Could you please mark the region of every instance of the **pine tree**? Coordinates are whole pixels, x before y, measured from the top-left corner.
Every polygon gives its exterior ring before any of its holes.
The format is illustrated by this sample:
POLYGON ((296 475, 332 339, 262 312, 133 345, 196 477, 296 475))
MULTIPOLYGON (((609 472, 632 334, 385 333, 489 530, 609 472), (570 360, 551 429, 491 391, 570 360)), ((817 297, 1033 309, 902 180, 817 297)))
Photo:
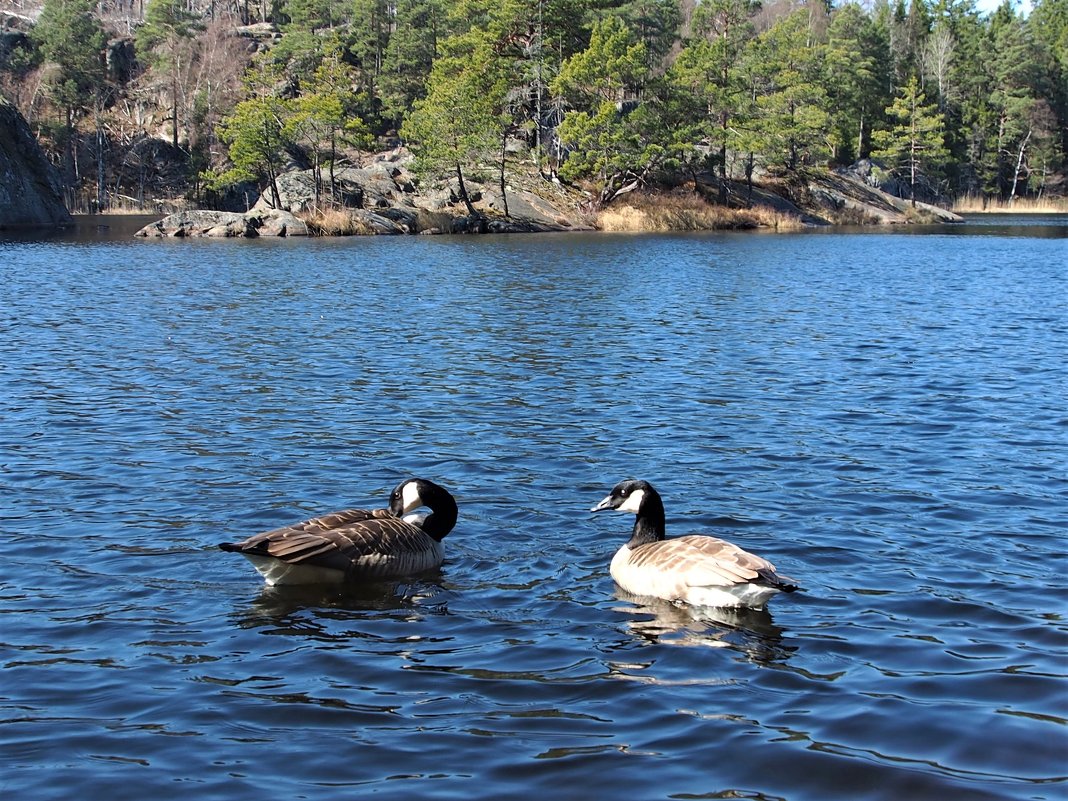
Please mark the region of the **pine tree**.
POLYGON ((185 0, 151 0, 146 8, 144 25, 138 29, 136 39, 139 52, 143 52, 154 68, 166 74, 170 86, 171 104, 171 123, 172 145, 176 150, 179 145, 179 108, 181 101, 181 75, 193 57, 191 52, 193 39, 203 27, 200 17, 188 10, 185 0))
POLYGON ((494 72, 494 56, 486 40, 476 42, 465 40, 473 49, 455 49, 451 56, 443 56, 436 61, 429 80, 427 96, 416 102, 400 133, 408 142, 416 156, 415 169, 428 177, 443 177, 449 174, 455 175, 459 197, 464 204, 474 225, 481 230, 485 219, 474 206, 466 186, 465 170, 492 157, 502 136, 502 122, 498 110, 501 104, 501 89, 494 72))
POLYGON ((395 27, 388 40, 378 81, 384 119, 398 127, 407 111, 426 94, 426 83, 431 71, 439 40, 445 31, 444 13, 439 0, 397 0, 395 27))
POLYGON ((890 83, 888 47, 875 25, 856 3, 846 3, 834 12, 829 30, 824 62, 824 81, 830 105, 832 132, 832 155, 838 162, 849 162, 867 156, 871 129, 890 99, 886 90, 890 83))
POLYGON ((293 141, 287 137, 292 131, 286 128, 287 111, 285 102, 274 94, 274 88, 280 76, 280 71, 265 59, 260 59, 246 76, 246 89, 248 97, 237 104, 232 112, 219 125, 219 138, 228 145, 228 153, 234 167, 209 181, 216 188, 247 180, 266 179, 271 195, 271 205, 276 208, 281 204, 277 180, 286 160, 286 149, 293 141))
POLYGON ((825 154, 826 134, 829 124, 827 97, 820 80, 822 65, 822 48, 811 44, 812 37, 807 9, 802 9, 779 20, 755 42, 748 57, 754 60, 755 96, 756 105, 754 126, 756 133, 755 143, 769 163, 782 165, 789 170, 818 161, 825 154))
POLYGON ((947 154, 944 146, 943 119, 934 104, 928 104, 916 78, 912 77, 885 112, 893 122, 891 129, 875 131, 873 138, 878 149, 873 152, 874 157, 888 161, 894 174, 907 176, 912 206, 916 206, 916 187, 921 176, 936 171, 944 161, 947 154))
MULTIPOLYGON (((98 172, 103 173, 102 131, 99 125, 99 114, 105 86, 103 52, 106 42, 105 32, 95 14, 95 3, 91 0, 46 0, 32 35, 46 62, 53 66, 45 80, 54 103, 64 110, 64 170, 68 183, 73 184, 80 179, 75 153, 76 128, 75 121, 78 115, 95 106, 98 113, 98 139, 97 146, 98 172)), ((98 180, 98 199, 102 201, 102 182, 98 180)))
POLYGON ((588 49, 565 61, 552 85, 552 91, 562 97, 569 107, 557 131, 566 155, 560 167, 560 176, 570 180, 589 177, 596 178, 601 185, 600 202, 608 202, 636 179, 635 168, 640 169, 640 142, 634 127, 628 120, 647 76, 646 49, 624 22, 615 17, 608 17, 595 24, 588 49))
POLYGON ((711 159, 719 175, 721 203, 727 202, 728 152, 735 145, 738 131, 747 125, 746 117, 750 114, 751 93, 740 67, 745 49, 755 36, 755 29, 751 19, 758 5, 752 0, 710 0, 698 6, 691 21, 694 36, 684 47, 672 68, 671 79, 684 91, 688 91, 701 106, 699 136, 708 142, 714 155, 711 159))

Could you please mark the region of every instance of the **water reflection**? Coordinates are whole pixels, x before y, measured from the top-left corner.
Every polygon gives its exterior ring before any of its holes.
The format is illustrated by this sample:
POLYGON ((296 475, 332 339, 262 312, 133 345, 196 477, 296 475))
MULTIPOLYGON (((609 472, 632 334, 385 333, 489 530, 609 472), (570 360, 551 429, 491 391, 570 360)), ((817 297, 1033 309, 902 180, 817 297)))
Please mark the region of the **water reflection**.
POLYGON ((265 587, 247 607, 234 613, 234 619, 241 628, 269 629, 265 633, 280 634, 317 634, 333 638, 321 621, 333 619, 358 618, 361 612, 397 612, 421 618, 427 614, 447 614, 447 600, 438 598, 444 591, 442 586, 427 578, 416 581, 398 581, 334 587, 313 585, 303 586, 265 587))
POLYGON ((628 630, 642 640, 652 643, 662 643, 681 646, 727 648, 743 654, 748 660, 761 665, 786 662, 798 648, 784 644, 785 631, 775 623, 770 612, 765 609, 735 609, 704 607, 700 608, 677 604, 661 599, 636 596, 616 587, 614 596, 624 604, 613 608, 617 611, 633 616, 626 624, 628 630))

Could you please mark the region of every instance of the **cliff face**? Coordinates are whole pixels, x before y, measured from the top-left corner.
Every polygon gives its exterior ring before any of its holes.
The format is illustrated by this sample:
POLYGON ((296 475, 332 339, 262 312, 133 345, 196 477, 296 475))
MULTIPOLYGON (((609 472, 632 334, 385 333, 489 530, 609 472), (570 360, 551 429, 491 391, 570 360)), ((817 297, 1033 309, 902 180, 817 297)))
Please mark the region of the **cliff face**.
POLYGON ((45 156, 23 117, 13 106, 0 98, 0 228, 28 226, 61 226, 70 224, 72 220, 62 201, 58 175, 45 156))

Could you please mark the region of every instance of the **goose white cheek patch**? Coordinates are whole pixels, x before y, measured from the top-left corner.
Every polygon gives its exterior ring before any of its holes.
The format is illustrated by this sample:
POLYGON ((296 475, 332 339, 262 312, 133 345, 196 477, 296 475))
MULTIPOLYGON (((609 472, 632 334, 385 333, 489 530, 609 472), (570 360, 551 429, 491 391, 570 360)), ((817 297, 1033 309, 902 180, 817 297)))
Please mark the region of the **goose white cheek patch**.
POLYGON ((640 489, 631 493, 623 503, 618 508, 619 511, 624 511, 637 514, 644 499, 645 491, 640 489))
POLYGON ((402 490, 402 513, 407 513, 422 505, 421 499, 416 484, 412 482, 405 485, 402 490))

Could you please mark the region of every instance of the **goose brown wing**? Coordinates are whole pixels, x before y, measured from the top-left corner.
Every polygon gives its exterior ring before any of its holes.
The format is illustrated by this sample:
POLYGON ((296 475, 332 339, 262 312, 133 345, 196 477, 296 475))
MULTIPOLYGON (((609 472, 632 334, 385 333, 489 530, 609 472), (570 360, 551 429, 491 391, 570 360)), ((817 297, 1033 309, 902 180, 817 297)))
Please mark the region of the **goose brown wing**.
POLYGON ((333 513, 255 535, 226 549, 248 554, 273 557, 291 564, 302 564, 335 569, 347 572, 359 566, 384 569, 391 561, 410 560, 433 549, 433 541, 418 528, 393 515, 387 510, 368 510, 352 509, 333 513))
POLYGON ((687 585, 693 587, 705 586, 726 587, 747 583, 762 583, 784 587, 792 584, 792 580, 778 574, 773 564, 727 541, 713 537, 700 535, 691 535, 672 539, 659 541, 639 548, 632 558, 632 563, 637 564, 643 561, 655 562, 658 570, 675 573, 687 585))

